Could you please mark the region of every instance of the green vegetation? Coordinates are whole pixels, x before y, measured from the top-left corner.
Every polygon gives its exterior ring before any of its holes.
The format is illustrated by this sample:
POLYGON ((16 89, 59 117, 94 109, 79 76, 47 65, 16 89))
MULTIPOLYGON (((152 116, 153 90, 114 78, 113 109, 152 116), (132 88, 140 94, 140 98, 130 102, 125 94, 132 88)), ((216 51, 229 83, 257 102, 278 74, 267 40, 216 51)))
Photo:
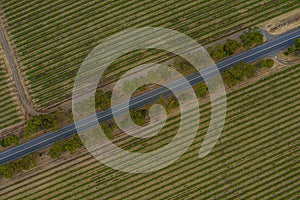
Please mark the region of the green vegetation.
MULTIPOLYGON (((21 69, 28 83, 28 88, 36 104, 43 108, 54 107, 70 99, 74 80, 78 68, 88 53, 104 39, 127 28, 148 26, 163 27, 179 31, 194 38, 202 45, 210 43, 238 32, 266 20, 299 7, 294 1, 284 0, 275 2, 271 0, 263 1, 258 0, 224 1, 218 0, 206 1, 202 0, 196 1, 192 0, 158 1, 154 2, 149 0, 143 2, 135 0, 126 2, 122 1, 92 1, 86 2, 70 1, 45 3, 38 0, 27 1, 22 4, 15 1, 8 1, 2 0, 1 8, 12 40, 16 50, 18 59, 22 62, 21 69), (199 10, 206 15, 199 14, 199 10)), ((170 58, 165 52, 154 52, 137 51, 119 58, 110 69, 104 73, 105 78, 100 82, 103 85, 116 81, 121 74, 141 64, 170 58)), ((225 50, 230 53, 234 51, 234 44, 225 50)))
POLYGON ((234 40, 228 39, 226 43, 225 43, 223 47, 224 49, 224 53, 225 51, 226 55, 230 55, 235 54, 237 50, 241 47, 241 43, 236 40, 234 40))
POLYGON ((102 108, 100 109, 105 110, 111 107, 111 100, 112 92, 109 91, 104 93, 101 89, 97 89, 99 90, 96 90, 95 97, 95 104, 96 108, 102 108))
POLYGON ((83 145, 81 140, 77 134, 75 134, 72 137, 63 141, 59 141, 55 142, 53 146, 51 147, 50 152, 50 156, 53 158, 58 158, 62 155, 61 154, 68 151, 70 154, 74 154, 78 148, 79 149, 82 148, 83 145))
POLYGON ((47 114, 42 114, 37 116, 33 116, 28 120, 25 128, 23 134, 25 138, 27 138, 31 135, 38 132, 38 131, 45 130, 49 129, 54 128, 58 125, 58 118, 56 112, 45 115, 47 114))
MULTIPOLYGON (((299 180, 297 175, 299 174, 298 159, 299 141, 300 137, 298 133, 299 127, 299 93, 296 89, 299 87, 300 65, 297 65, 263 79, 257 82, 227 94, 228 99, 227 120, 220 141, 209 155, 202 159, 198 159, 199 148, 210 121, 210 102, 200 105, 201 115, 201 121, 198 134, 189 150, 177 161, 170 166, 152 173, 140 174, 129 174, 113 170, 98 162, 87 153, 78 159, 69 159, 64 163, 48 167, 21 180, 5 186, 6 190, 3 198, 8 199, 16 198, 25 199, 53 199, 62 198, 95 199, 99 198, 112 199, 138 199, 147 197, 149 199, 196 199, 200 196, 207 200, 212 196, 218 199, 235 199, 237 194, 243 199, 258 199, 262 198, 271 199, 275 196, 281 199, 297 199, 299 180), (166 191, 165 186, 177 183, 179 185, 166 191), (221 179, 227 184, 216 184, 221 179), (286 184, 290 187, 281 187, 286 184), (26 190, 33 187, 35 190, 26 190), (268 177, 267 179, 259 177, 268 177)), ((163 145, 165 141, 173 137, 169 132, 177 128, 180 115, 168 119, 166 126, 160 134, 147 141, 150 146, 158 146, 163 145)), ((132 151, 145 148, 144 146, 132 143, 126 138, 119 138, 116 144, 121 147, 130 146, 132 151)), ((193 114, 193 109, 183 115, 187 117, 193 114)), ((123 160, 116 156, 116 160, 123 160)))
POLYGON ((0 130, 3 131, 3 130, 15 127, 21 124, 24 119, 24 116, 18 103, 15 97, 17 94, 14 88, 15 87, 14 83, 11 79, 10 75, 8 72, 8 67, 4 59, 5 55, 3 51, 0 43, 0 130))
POLYGON ((197 84, 198 85, 193 86, 195 92, 198 98, 205 98, 207 94, 207 85, 205 83, 201 82, 197 84))
POLYGON ((292 55, 300 56, 300 38, 298 38, 297 40, 296 38, 294 45, 288 48, 289 49, 285 52, 283 53, 288 56, 289 55, 291 54, 292 55))
POLYGON ((10 135, 6 137, 1 140, 1 143, 0 141, 1 146, 6 147, 7 147, 13 144, 18 145, 19 143, 19 137, 15 135, 10 135))
POLYGON ((263 43, 263 35, 259 29, 260 28, 255 27, 254 28, 250 28, 246 31, 241 34, 240 37, 241 42, 240 42, 236 40, 227 39, 226 43, 224 44, 219 44, 213 47, 208 47, 207 50, 213 60, 217 61, 225 58, 236 53, 243 47, 246 49, 259 45, 263 43))
POLYGON ((196 72, 196 70, 189 62, 184 59, 179 57, 175 57, 174 60, 173 64, 172 68, 173 67, 184 76, 187 76, 191 74, 196 72))
POLYGON ((238 83, 244 80, 244 78, 249 78, 253 77, 259 68, 267 67, 269 68, 273 66, 274 65, 274 61, 271 59, 264 59, 266 60, 261 60, 259 61, 255 64, 251 64, 244 62, 239 63, 234 66, 235 67, 230 67, 230 68, 222 72, 222 77, 224 82, 230 87, 234 86, 238 83))
POLYGON ((30 154, 16 161, 10 162, 0 166, 0 175, 5 178, 10 178, 14 176, 16 174, 25 170, 28 170, 36 166, 36 159, 37 159, 35 154, 30 154))
MULTIPOLYGON (((206 133, 210 118, 210 102, 200 106, 201 120, 196 138, 186 153, 177 161, 170 166, 152 173, 140 174, 130 174, 113 170, 100 163, 88 154, 66 159, 65 163, 56 163, 18 180, 0 187, 2 199, 100 199, 196 199, 200 196, 204 199, 236 199, 238 194, 240 199, 275 199, 297 199, 299 191, 298 167, 299 147, 299 84, 300 70, 298 65, 253 84, 228 94, 228 106, 226 124, 220 140, 209 155, 201 160, 197 156, 202 140, 206 133)), ((27 86, 35 102, 43 108, 53 107, 69 99, 78 67, 92 48, 105 38, 126 28, 151 26, 164 27, 179 31, 191 36, 203 45, 235 33, 278 15, 300 7, 296 1, 283 0, 277 1, 245 0, 237 1, 231 0, 225 1, 221 0, 151 1, 57 1, 1 0, 1 6, 18 58, 22 63, 22 72, 28 82, 27 86)), ((113 142, 120 147, 127 147, 133 151, 146 150, 161 147, 174 136, 181 115, 192 117, 194 109, 184 113, 170 117, 161 133, 143 143, 135 143, 125 137, 120 136, 113 142)), ((165 52, 150 53, 144 52, 135 52, 118 59, 110 69, 106 71, 103 85, 116 81, 121 74, 139 64, 169 58, 165 52)), ((240 47, 249 48, 260 43, 261 39, 256 29, 251 29, 241 37, 243 44, 228 40, 226 44, 210 50, 216 59, 221 59, 236 52, 240 47)), ((235 71, 232 67, 222 74, 226 83, 231 86, 247 77, 252 77, 259 67, 269 67, 273 65, 271 61, 261 61, 256 64, 240 63, 235 71)), ((11 177, 18 172, 36 165, 34 160, 27 159, 17 164, 9 163, 0 167, 1 176, 11 177)), ((58 142, 51 149, 53 157, 58 157, 66 151, 74 153, 81 145, 77 137, 69 140, 58 142)), ((31 119, 27 129, 29 135, 38 130, 55 127, 58 120, 51 122, 51 117, 38 116, 37 119, 31 119)), ((100 92, 96 96, 96 106, 102 109, 108 108, 111 94, 100 92)), ((143 125, 146 121, 147 109, 137 109, 130 113, 137 124, 143 125)), ((159 102, 169 110, 179 107, 178 101, 172 97, 168 99, 161 98, 159 102)), ((198 97, 205 97, 207 92, 206 85, 200 84, 194 87, 198 97)), ((181 62, 175 67, 187 73, 190 69, 188 63, 181 62)), ((105 123, 101 125, 107 135, 112 134, 113 126, 105 123)), ((127 159, 116 155, 112 158, 122 162, 127 159)), ((148 78, 154 78, 158 75, 152 74, 148 78)))
POLYGON ((208 50, 208 52, 212 58, 212 59, 216 61, 219 60, 223 59, 228 56, 236 53, 238 49, 242 46, 241 43, 235 40, 232 40, 228 39, 226 43, 224 45, 220 44, 219 44, 214 47, 208 47, 207 52, 208 50))
POLYGON ((64 151, 65 151, 63 144, 63 142, 62 141, 58 141, 54 143, 50 150, 50 156, 53 158, 59 158, 64 151))
POLYGON ((33 135, 41 131, 55 131, 67 124, 73 123, 74 122, 72 116, 72 114, 67 112, 61 108, 59 106, 59 108, 52 112, 46 114, 42 114, 35 116, 31 116, 29 120, 27 120, 25 127, 23 131, 23 135, 21 135, 25 138, 28 138, 33 135))
POLYGON ((146 109, 133 109, 129 111, 130 115, 132 119, 137 125, 141 126, 145 124, 146 123, 146 119, 147 111, 146 109))
POLYGON ((169 98, 168 97, 167 106, 165 106, 169 109, 175 109, 179 107, 180 106, 178 101, 176 97, 172 96, 169 98))
POLYGON ((104 133, 108 138, 108 139, 113 140, 115 138, 113 132, 114 129, 117 128, 116 124, 112 121, 110 122, 102 122, 100 125, 104 133))
POLYGON ((250 28, 241 35, 240 38, 242 42, 244 47, 248 49, 258 45, 263 44, 263 35, 259 29, 260 28, 255 27, 254 28, 250 28))
POLYGON ((176 97, 174 96, 173 96, 166 98, 162 96, 160 96, 160 97, 157 101, 158 104, 162 106, 166 109, 167 114, 169 114, 173 111, 171 110, 178 108, 180 106, 178 101, 176 97))
POLYGON ((260 68, 269 68, 273 67, 274 63, 275 62, 271 59, 264 59, 259 61, 255 64, 255 65, 260 68))

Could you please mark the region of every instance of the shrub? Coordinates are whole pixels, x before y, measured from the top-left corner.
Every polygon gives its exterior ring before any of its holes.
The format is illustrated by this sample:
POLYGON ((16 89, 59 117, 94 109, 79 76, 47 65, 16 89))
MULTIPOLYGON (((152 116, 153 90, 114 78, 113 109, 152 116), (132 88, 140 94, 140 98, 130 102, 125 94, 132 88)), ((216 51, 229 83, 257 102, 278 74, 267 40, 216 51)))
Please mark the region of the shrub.
POLYGON ((14 135, 9 135, 11 136, 8 136, 3 139, 2 138, 1 144, 3 147, 7 147, 13 144, 17 144, 16 145, 19 143, 19 139, 18 136, 14 135))
POLYGON ((4 164, 0 166, 0 174, 5 178, 9 178, 13 177, 16 173, 21 172, 25 170, 28 170, 36 166, 37 160, 36 154, 30 154, 16 161, 11 162, 4 164))
POLYGON ((274 65, 274 61, 271 59, 265 59, 258 61, 256 64, 256 66, 260 68, 267 67, 269 68, 273 66, 274 65))
POLYGON ((254 28, 250 28, 241 35, 240 38, 242 41, 244 47, 248 49, 249 48, 259 45, 263 43, 263 35, 259 29, 260 28, 255 27, 254 28))
POLYGON ((61 141, 57 141, 57 143, 56 141, 52 147, 51 146, 50 152, 50 156, 53 158, 59 158, 61 155, 65 150, 64 145, 63 147, 63 142, 61 141))
POLYGON ((55 142, 53 146, 51 147, 50 152, 50 156, 53 158, 59 158, 64 152, 69 151, 70 154, 74 154, 75 153, 77 149, 81 148, 83 145, 82 141, 81 140, 78 135, 79 134, 76 134, 70 138, 63 141, 59 141, 55 142))
POLYGON ((202 83, 199 83, 193 87, 197 96, 202 98, 206 97, 207 93, 207 85, 205 83, 201 82, 202 83))
POLYGON ((32 116, 27 122, 27 124, 25 128, 24 129, 24 133, 23 133, 25 138, 29 137, 32 134, 44 129, 48 129, 56 127, 58 124, 58 122, 57 117, 55 113, 51 113, 46 115, 44 114, 43 114, 36 116, 32 116))

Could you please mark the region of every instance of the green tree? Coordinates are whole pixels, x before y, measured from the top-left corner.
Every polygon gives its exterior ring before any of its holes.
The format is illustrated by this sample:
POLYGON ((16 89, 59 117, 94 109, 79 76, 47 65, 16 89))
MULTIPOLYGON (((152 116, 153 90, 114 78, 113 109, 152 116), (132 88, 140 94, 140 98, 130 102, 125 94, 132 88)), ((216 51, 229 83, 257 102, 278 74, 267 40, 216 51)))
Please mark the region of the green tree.
POLYGON ((254 28, 250 28, 241 35, 240 38, 242 40, 244 48, 251 48, 251 47, 259 45, 263 43, 263 35, 259 29, 260 28, 255 27, 254 28))
POLYGON ((15 135, 10 135, 8 136, 3 139, 2 138, 1 144, 3 147, 7 147, 13 144, 16 144, 16 146, 19 142, 19 138, 15 135))
POLYGON ((224 58, 226 56, 226 52, 224 50, 224 46, 221 44, 219 44, 215 46, 212 51, 210 49, 211 53, 212 54, 210 54, 213 60, 218 60, 224 58))
POLYGON ((292 46, 288 48, 288 53, 291 54, 295 53, 297 49, 295 45, 292 46))
POLYGON ((287 51, 283 53, 285 54, 284 55, 288 56, 290 54, 296 55, 300 55, 300 38, 299 38, 297 39, 296 39, 293 46, 289 47, 287 51))
POLYGON ((300 51, 300 38, 299 38, 295 40, 295 44, 294 44, 297 50, 300 51))
POLYGON ((199 83, 193 87, 197 96, 198 97, 205 98, 207 94, 207 85, 205 83, 201 82, 199 83))
POLYGON ((256 63, 256 64, 257 67, 261 68, 268 67, 269 68, 273 66, 274 65, 274 61, 271 59, 264 59, 259 61, 256 63))
POLYGON ((173 96, 169 98, 167 104, 167 108, 170 110, 176 108, 180 107, 179 106, 179 103, 176 97, 174 96, 173 96))
POLYGON ((249 64, 245 62, 242 63, 243 76, 249 78, 253 77, 255 74, 256 70, 256 66, 249 64))
POLYGON ((236 53, 237 50, 241 47, 241 43, 235 40, 228 39, 226 43, 224 45, 224 50, 227 55, 231 55, 235 53, 236 53))
POLYGON ((36 115, 38 116, 33 116, 28 120, 25 128, 23 133, 25 138, 29 137, 32 134, 44 129, 48 129, 56 127, 58 125, 58 121, 56 113, 52 113, 45 115, 46 114, 36 115))
POLYGON ((110 91, 104 93, 102 90, 97 90, 95 96, 95 104, 96 108, 101 108, 103 110, 109 109, 111 106, 111 102, 112 92, 110 91))
POLYGON ((252 65, 248 63, 244 62, 242 62, 237 64, 233 67, 231 67, 223 72, 222 74, 223 80, 229 87, 231 87, 235 85, 239 82, 243 81, 245 76, 246 77, 249 78, 254 76, 257 69, 257 67, 256 65, 252 65))
POLYGON ((52 147, 51 146, 50 152, 50 156, 53 158, 59 158, 64 151, 65 151, 64 144, 62 141, 57 141, 57 143, 56 141, 52 147))
POLYGON ((134 122, 135 123, 140 126, 144 125, 146 122, 146 118, 145 120, 146 114, 147 111, 144 109, 132 109, 134 110, 130 110, 130 113, 131 117, 134 122))
POLYGON ((11 162, 4 164, 0 166, 0 174, 5 178, 9 178, 13 177, 16 173, 26 170, 27 170, 36 166, 36 158, 37 160, 36 154, 30 154, 16 161, 11 162))
POLYGON ((4 164, 0 166, 0 172, 2 176, 6 178, 10 178, 13 177, 14 173, 14 171, 12 167, 11 168, 11 164, 4 164))

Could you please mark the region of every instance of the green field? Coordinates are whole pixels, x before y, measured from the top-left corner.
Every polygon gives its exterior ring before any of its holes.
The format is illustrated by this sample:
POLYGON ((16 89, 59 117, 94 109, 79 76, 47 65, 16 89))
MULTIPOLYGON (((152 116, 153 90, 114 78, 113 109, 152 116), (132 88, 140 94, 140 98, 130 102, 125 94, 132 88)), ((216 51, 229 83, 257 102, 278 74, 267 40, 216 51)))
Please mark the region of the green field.
POLYGON ((0 130, 3 131, 7 129, 12 128, 20 124, 24 118, 24 112, 23 114, 20 107, 20 103, 18 102, 16 89, 14 84, 9 74, 8 73, 8 64, 9 63, 5 62, 4 53, 2 47, 0 49, 0 130))
MULTIPOLYGON (((298 90, 300 82, 300 64, 276 73, 255 83, 233 91, 227 95, 228 102, 226 123, 221 138, 210 154, 203 159, 199 159, 197 155, 203 138, 206 133, 210 117, 210 103, 203 103, 200 107, 202 116, 198 134, 189 150, 177 161, 173 164, 156 172, 144 174, 130 174, 110 169, 92 158, 90 154, 83 150, 74 156, 60 159, 53 163, 44 163, 44 168, 30 172, 29 174, 7 184, 1 184, 0 191, 2 199, 200 199, 295 199, 299 198, 299 187, 300 181, 297 176, 300 172, 299 158, 300 154, 300 123, 299 119, 300 107, 300 94, 298 90)), ((131 146, 130 150, 140 151, 155 148, 165 144, 172 136, 178 125, 179 115, 168 119, 167 125, 162 133, 148 140, 146 146, 140 143, 134 145, 132 140, 119 135, 114 142, 120 147, 131 146)), ((192 116, 193 109, 186 116, 192 116)))
MULTIPOLYGON (((127 1, 53 1, 49 2, 37 0, 29 1, 1 0, 1 8, 5 17, 8 31, 12 42, 17 54, 17 59, 25 80, 25 84, 34 102, 42 109, 54 107, 70 99, 74 79, 79 66, 89 51, 105 38, 128 28, 150 26, 169 28, 182 32, 199 41, 202 45, 207 44, 242 30, 246 28, 294 9, 300 6, 297 0, 292 1, 286 0, 275 1, 269 0, 243 0, 239 1, 229 0, 214 0, 210 1, 200 0, 189 0, 183 1, 179 0, 139 1, 135 0, 127 1)), ((156 61, 166 59, 166 52, 157 52, 137 51, 121 57, 105 74, 103 85, 110 83, 127 70, 139 64, 155 60, 156 61)))

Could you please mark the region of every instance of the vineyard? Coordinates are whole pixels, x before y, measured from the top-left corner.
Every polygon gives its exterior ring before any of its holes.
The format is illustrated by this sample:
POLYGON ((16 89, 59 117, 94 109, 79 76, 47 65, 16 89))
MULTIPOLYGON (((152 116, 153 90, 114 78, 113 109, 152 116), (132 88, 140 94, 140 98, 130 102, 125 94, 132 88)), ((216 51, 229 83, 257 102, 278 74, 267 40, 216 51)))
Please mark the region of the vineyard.
POLYGON ((12 128, 20 124, 24 120, 24 116, 21 110, 20 105, 17 98, 18 98, 16 90, 14 85, 8 72, 8 63, 6 60, 5 55, 1 45, 0 54, 0 130, 2 131, 9 128, 12 128))
MULTIPOLYGON (((257 82, 232 91, 227 96, 228 102, 226 123, 221 138, 210 154, 200 160, 197 155, 203 138, 206 133, 210 118, 210 102, 200 104, 201 118, 199 132, 192 145, 189 149, 180 159, 170 166, 155 172, 144 174, 130 174, 113 170, 96 161, 90 154, 83 150, 75 156, 49 163, 43 163, 46 167, 39 170, 35 170, 27 175, 0 186, 0 194, 3 199, 149 199, 194 199, 198 198, 205 199, 295 199, 299 196, 299 187, 300 181, 297 176, 300 172, 299 156, 300 150, 299 120, 300 106, 300 95, 298 90, 300 82, 300 64, 288 68, 264 78, 257 82)), ((147 150, 161 146, 172 137, 174 132, 177 128, 180 114, 169 118, 162 133, 147 140, 147 145, 140 144, 133 144, 132 140, 118 136, 114 142, 121 147, 130 147, 130 150, 137 151, 147 150)), ((194 114, 192 109, 182 115, 189 117, 194 114)))
MULTIPOLYGON (((105 38, 128 28, 150 26, 168 28, 182 32, 199 41, 202 45, 210 43, 289 11, 299 8, 299 1, 282 0, 278 1, 266 0, 243 0, 239 1, 229 0, 214 0, 210 1, 202 0, 189 0, 183 1, 179 0, 169 1, 162 0, 158 1, 138 1, 134 0, 128 1, 53 1, 49 2, 37 0, 29 1, 1 0, 1 8, 6 20, 6 27, 9 33, 26 86, 34 102, 42 109, 54 107, 70 99, 73 83, 78 68, 87 54, 105 38)), ((133 52, 120 58, 105 72, 105 76, 102 81, 103 85, 109 84, 126 71, 140 64, 152 61, 160 61, 166 58, 166 52, 141 51, 133 52)))

